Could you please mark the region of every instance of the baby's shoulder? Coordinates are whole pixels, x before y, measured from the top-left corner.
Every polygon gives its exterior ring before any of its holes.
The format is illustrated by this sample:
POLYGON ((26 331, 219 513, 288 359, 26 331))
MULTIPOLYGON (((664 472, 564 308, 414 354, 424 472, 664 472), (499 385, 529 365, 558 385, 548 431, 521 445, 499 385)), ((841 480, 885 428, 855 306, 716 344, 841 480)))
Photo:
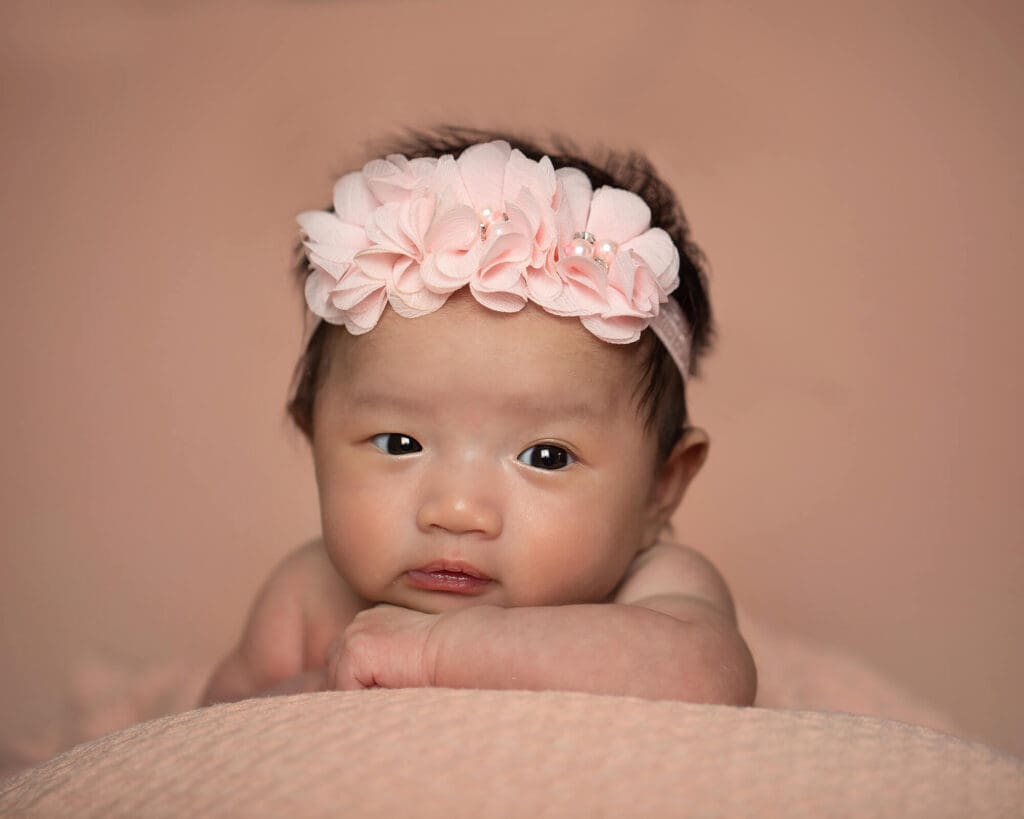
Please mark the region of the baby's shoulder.
POLYGON ((296 578, 313 579, 319 577, 328 570, 333 571, 321 537, 317 536, 304 542, 287 554, 280 562, 279 569, 285 574, 296 578))
POLYGON ((337 622, 345 618, 350 619, 366 605, 350 589, 331 564, 319 537, 302 544, 281 558, 264 583, 254 606, 254 616, 258 619, 277 619, 291 612, 306 631, 324 622, 337 622))
POLYGON ((328 557, 321 538, 317 537, 300 545, 281 560, 269 581, 269 586, 276 586, 276 593, 290 599, 297 608, 303 636, 304 668, 321 668, 328 645, 358 612, 367 607, 367 602, 357 596, 338 573, 328 557))
POLYGON ((712 562, 698 550, 684 544, 668 541, 661 541, 637 555, 622 582, 616 595, 616 602, 629 602, 658 595, 673 594, 699 598, 710 602, 728 612, 734 612, 732 596, 722 575, 712 562))
POLYGON ((650 547, 638 553, 627 571, 627 579, 638 574, 683 573, 688 574, 702 574, 707 573, 718 574, 718 570, 706 556, 693 547, 673 541, 661 540, 650 547))
POLYGON ((314 538, 293 549, 279 559, 265 582, 263 590, 263 595, 285 596, 297 600, 321 583, 326 567, 327 559, 320 544, 320 538, 314 538))
POLYGON ((302 600, 304 609, 311 614, 340 614, 348 612, 350 617, 366 606, 365 601, 361 601, 339 574, 330 560, 320 537, 315 537, 296 548, 282 560, 276 572, 282 581, 291 587, 290 591, 302 600))

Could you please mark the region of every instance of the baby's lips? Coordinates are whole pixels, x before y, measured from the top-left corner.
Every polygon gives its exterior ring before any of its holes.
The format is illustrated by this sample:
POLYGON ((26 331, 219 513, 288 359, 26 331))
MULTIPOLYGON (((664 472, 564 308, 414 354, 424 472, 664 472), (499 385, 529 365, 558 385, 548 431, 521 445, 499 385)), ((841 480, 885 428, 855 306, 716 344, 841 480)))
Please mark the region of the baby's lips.
POLYGON ((457 560, 438 560, 413 570, 425 574, 441 573, 462 574, 483 581, 491 581, 492 578, 468 562, 457 560))

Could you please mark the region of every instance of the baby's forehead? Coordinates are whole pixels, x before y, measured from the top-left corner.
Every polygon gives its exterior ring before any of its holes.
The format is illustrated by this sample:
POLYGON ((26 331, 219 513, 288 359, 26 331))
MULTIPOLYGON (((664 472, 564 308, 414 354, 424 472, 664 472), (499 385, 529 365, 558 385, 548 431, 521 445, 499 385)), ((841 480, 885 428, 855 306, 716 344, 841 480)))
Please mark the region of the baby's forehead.
POLYGON ((333 333, 331 376, 345 385, 346 391, 379 393, 382 388, 419 394, 457 390, 467 395, 476 393, 514 397, 532 396, 535 402, 586 403, 597 409, 615 406, 631 396, 636 385, 639 360, 637 345, 613 345, 596 338, 581 325, 578 318, 554 316, 530 305, 515 313, 499 313, 456 295, 442 309, 424 316, 407 319, 388 310, 370 333, 352 336, 343 331, 333 333))

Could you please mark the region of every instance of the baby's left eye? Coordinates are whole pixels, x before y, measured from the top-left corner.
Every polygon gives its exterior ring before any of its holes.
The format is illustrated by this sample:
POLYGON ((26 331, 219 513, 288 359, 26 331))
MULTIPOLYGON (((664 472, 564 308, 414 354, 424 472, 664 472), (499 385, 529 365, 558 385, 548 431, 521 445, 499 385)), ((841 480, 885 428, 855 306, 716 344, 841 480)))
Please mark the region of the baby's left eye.
POLYGON ((415 438, 399 433, 381 433, 374 436, 370 440, 372 444, 383 452, 392 455, 407 455, 422 451, 422 446, 415 438))
POLYGON ((534 468, 548 470, 560 470, 575 462, 576 458, 565 448, 552 444, 540 444, 529 447, 520 454, 516 459, 534 468))

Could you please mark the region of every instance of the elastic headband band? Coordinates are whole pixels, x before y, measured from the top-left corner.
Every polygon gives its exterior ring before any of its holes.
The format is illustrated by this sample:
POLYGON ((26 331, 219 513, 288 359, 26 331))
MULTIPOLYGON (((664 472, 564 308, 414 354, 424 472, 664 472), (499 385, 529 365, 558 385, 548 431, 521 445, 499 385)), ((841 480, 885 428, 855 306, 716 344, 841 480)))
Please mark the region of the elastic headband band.
POLYGON ((648 325, 666 347, 685 381, 688 375, 690 342, 687 322, 676 300, 668 297, 679 285, 679 251, 665 230, 650 227, 650 208, 638 194, 605 185, 594 191, 588 177, 575 167, 554 169, 549 156, 535 162, 502 140, 470 146, 459 155, 410 159, 393 153, 339 179, 334 188, 333 211, 306 211, 297 216, 311 269, 305 285, 306 304, 314 315, 358 335, 373 329, 387 305, 406 318, 437 311, 452 293, 466 286, 481 305, 498 312, 517 312, 529 301, 558 316, 576 316, 592 334, 609 343, 634 343, 648 325))

